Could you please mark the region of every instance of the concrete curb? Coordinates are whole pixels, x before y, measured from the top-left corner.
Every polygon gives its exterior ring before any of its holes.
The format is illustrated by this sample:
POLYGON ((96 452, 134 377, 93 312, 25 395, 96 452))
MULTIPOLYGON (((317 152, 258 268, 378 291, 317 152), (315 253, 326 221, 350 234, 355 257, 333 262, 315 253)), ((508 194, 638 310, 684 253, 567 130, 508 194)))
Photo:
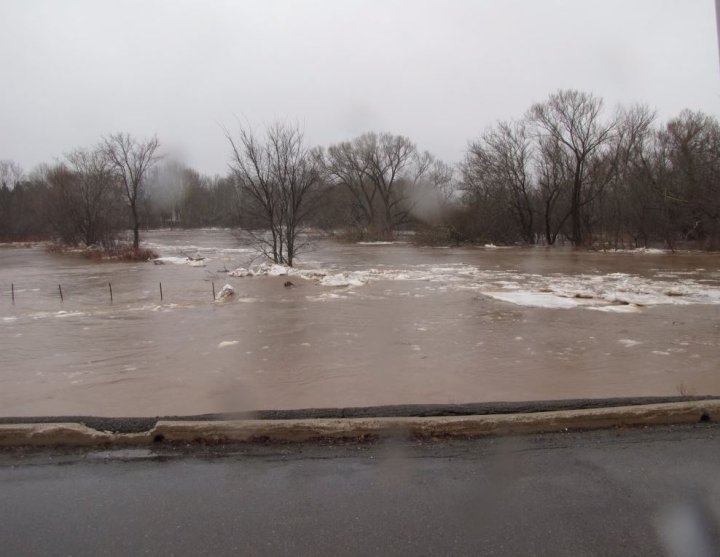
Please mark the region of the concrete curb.
POLYGON ((155 442, 188 443, 279 442, 300 442, 330 439, 359 440, 393 436, 424 438, 461 438, 629 427, 653 425, 673 425, 720 421, 720 399, 698 401, 603 408, 524 413, 464 416, 306 419, 202 421, 158 421, 153 430, 137 433, 115 433, 98 431, 77 423, 29 424, 0 424, 0 447, 35 446, 147 445, 155 442))
POLYGON ((149 432, 126 434, 116 434, 109 432, 99 431, 78 423, 24 423, 22 424, 0 424, 0 447, 29 446, 90 446, 114 444, 131 445, 137 445, 153 442, 149 432))
POLYGON ((310 408, 299 409, 242 411, 194 415, 115 417, 89 416, 26 416, 22 417, 0 416, 0 424, 10 424, 33 423, 38 424, 79 423, 96 430, 117 433, 141 433, 153 429, 159 421, 190 421, 194 422, 252 420, 296 420, 323 419, 427 417, 512 414, 646 405, 711 400, 719 396, 675 397, 640 397, 573 399, 508 402, 504 401, 454 404, 408 404, 360 407, 310 408))

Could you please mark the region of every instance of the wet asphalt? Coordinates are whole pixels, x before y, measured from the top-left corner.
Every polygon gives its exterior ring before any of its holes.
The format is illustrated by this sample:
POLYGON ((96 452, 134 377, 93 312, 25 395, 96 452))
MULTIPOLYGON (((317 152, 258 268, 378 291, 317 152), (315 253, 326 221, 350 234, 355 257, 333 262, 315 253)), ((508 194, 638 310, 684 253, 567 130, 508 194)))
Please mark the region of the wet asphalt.
POLYGON ((416 442, 398 439, 371 443, 275 445, 187 446, 102 450, 43 450, 17 449, 0 451, 0 555, 649 555, 717 555, 720 547, 720 424, 692 425, 455 441, 416 442))

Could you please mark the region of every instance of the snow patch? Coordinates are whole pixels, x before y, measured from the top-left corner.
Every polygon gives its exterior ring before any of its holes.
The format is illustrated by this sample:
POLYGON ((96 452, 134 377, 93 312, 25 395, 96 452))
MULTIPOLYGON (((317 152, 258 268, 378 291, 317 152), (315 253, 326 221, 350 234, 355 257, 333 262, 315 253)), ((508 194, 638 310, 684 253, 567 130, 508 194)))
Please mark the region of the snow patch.
POLYGON ((639 342, 641 341, 638 341, 630 339, 618 339, 618 343, 628 348, 633 347, 643 343, 639 342))

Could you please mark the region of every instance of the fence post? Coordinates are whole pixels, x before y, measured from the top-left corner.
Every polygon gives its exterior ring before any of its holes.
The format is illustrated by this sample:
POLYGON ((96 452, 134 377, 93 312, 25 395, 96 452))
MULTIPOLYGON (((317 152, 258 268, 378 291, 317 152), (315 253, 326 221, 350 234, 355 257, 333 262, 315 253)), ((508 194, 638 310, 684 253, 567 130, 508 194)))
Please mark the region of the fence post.
POLYGON ((61 302, 64 302, 63 292, 62 291, 61 285, 59 283, 58 287, 61 300, 61 302))
POLYGON ((110 282, 108 283, 109 287, 110 299, 111 305, 113 302, 113 295, 112 286, 110 282))
POLYGON ((216 299, 216 295, 215 290, 214 281, 212 281, 212 285, 213 301, 217 300, 216 299))
POLYGON ((159 282, 160 295, 161 301, 162 303, 163 299, 163 291, 162 284, 163 283, 159 282))
POLYGON ((15 301, 14 288, 14 283, 11 283, 11 289, 12 303, 14 306, 15 301))

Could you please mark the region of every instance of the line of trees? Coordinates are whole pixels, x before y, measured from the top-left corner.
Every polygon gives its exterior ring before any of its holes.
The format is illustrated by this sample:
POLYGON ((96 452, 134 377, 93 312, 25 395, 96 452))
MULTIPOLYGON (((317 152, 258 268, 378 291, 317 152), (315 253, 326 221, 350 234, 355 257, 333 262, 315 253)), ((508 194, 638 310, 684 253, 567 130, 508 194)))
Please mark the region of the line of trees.
POLYGON ((533 105, 522 119, 510 122, 500 122, 471 142, 460 168, 459 184, 464 204, 473 215, 469 236, 490 241, 556 244, 559 239, 580 246, 638 247, 661 243, 671 248, 689 243, 711 249, 720 248, 720 125, 716 118, 686 109, 663 126, 657 126, 655 113, 642 104, 620 109, 609 115, 604 112, 602 99, 586 93, 569 90, 556 92, 545 102, 533 105))
POLYGON ((75 150, 55 165, 39 167, 27 175, 11 161, 0 161, 0 240, 53 236, 69 244, 109 244, 128 229, 135 249, 139 246, 141 228, 167 226, 190 227, 241 227, 252 232, 261 251, 278 263, 291 264, 304 242, 304 229, 339 230, 354 239, 391 239, 401 231, 414 230, 416 239, 425 242, 472 242, 619 247, 651 246, 720 248, 720 123, 710 115, 686 110, 660 126, 653 111, 641 104, 607 111, 600 97, 574 90, 561 90, 532 106, 517 120, 498 122, 470 141, 463 160, 454 167, 419 149, 408 137, 386 133, 370 133, 324 148, 308 146, 299 127, 277 123, 259 134, 242 125, 237 134, 226 133, 230 153, 228 174, 209 178, 171 159, 159 163, 157 138, 141 141, 127 134, 109 135, 93 148, 75 150))
POLYGON ((126 133, 108 135, 96 146, 86 149, 76 149, 54 165, 41 165, 26 178, 16 164, 6 161, 0 162, 0 238, 5 240, 54 237, 68 245, 102 246, 108 248, 116 244, 120 232, 128 228, 132 229, 132 249, 137 251, 139 247, 140 214, 139 205, 144 197, 148 172, 158 160, 157 152, 159 145, 156 136, 143 142, 126 133))

